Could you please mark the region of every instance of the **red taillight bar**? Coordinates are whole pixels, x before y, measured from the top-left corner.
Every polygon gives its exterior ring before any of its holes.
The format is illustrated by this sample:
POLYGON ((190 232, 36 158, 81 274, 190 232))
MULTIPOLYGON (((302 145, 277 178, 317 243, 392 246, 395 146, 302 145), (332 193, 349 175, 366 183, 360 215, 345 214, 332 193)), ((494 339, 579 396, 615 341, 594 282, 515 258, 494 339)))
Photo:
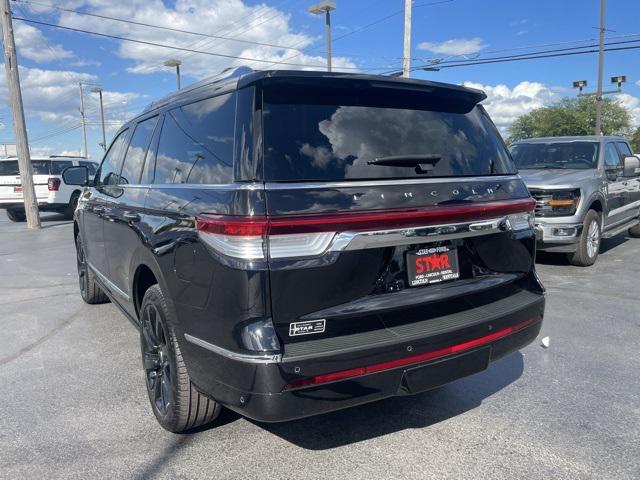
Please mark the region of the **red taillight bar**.
POLYGON ((323 384, 355 377, 367 374, 380 372, 436 359, 463 352, 479 346, 485 345, 519 331, 536 323, 541 320, 541 316, 533 318, 484 336, 469 341, 435 350, 399 359, 341 371, 333 372, 299 380, 292 382, 285 387, 285 390, 289 390, 304 387, 323 384))
POLYGON ((476 220, 482 220, 517 213, 533 211, 537 202, 531 198, 509 200, 433 206, 421 208, 346 212, 323 214, 287 215, 264 217, 217 215, 204 214, 197 219, 197 229, 204 232, 236 236, 245 236, 289 234, 333 231, 337 232, 420 226, 476 220))

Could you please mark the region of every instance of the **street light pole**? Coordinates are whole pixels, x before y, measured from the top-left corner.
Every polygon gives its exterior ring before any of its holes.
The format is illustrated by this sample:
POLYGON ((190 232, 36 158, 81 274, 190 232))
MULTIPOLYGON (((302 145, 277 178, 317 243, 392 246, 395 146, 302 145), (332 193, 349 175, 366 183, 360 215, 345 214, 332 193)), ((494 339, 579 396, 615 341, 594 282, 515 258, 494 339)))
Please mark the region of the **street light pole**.
POLYGON ((599 39, 598 77, 598 81, 596 99, 596 118, 595 135, 601 135, 602 133, 601 123, 602 109, 602 100, 604 56, 605 26, 606 0, 600 0, 600 16, 599 39))
POLYGON ((179 90, 181 89, 181 85, 180 70, 181 61, 176 59, 171 59, 173 60, 168 60, 164 62, 164 65, 171 68, 175 67, 176 71, 176 75, 177 89, 179 90))
POLYGON ((9 0, 1 0, 0 22, 2 27, 3 37, 5 67, 9 97, 12 112, 19 168, 25 212, 28 228, 37 229, 41 227, 38 207, 33 182, 33 176, 23 106, 13 28, 9 0))
POLYGON ((81 123, 83 135, 83 154, 84 158, 88 158, 87 136, 86 129, 86 123, 84 105, 83 91, 83 87, 82 82, 79 82, 80 102, 80 107, 81 123))
POLYGON ((335 2, 325 0, 308 8, 311 14, 325 14, 325 30, 326 44, 327 66, 327 71, 332 72, 332 55, 331 26, 330 11, 335 10, 336 6, 335 2))
POLYGON ((403 72, 402 76, 408 78, 410 75, 410 65, 411 43, 411 27, 412 5, 412 0, 405 0, 404 36, 403 61, 403 72))
POLYGON ((101 87, 92 87, 91 93, 99 93, 100 111, 101 115, 102 137, 102 146, 104 151, 106 151, 106 144, 105 121, 104 116, 103 95, 103 91, 101 87))

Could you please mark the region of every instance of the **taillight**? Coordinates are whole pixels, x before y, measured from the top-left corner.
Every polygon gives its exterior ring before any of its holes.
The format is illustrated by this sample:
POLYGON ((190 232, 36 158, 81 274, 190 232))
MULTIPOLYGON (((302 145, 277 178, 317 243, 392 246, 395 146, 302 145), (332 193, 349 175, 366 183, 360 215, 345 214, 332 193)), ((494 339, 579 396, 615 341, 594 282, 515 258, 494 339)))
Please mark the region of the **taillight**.
POLYGON ((50 177, 47 183, 49 192, 50 191, 58 191, 61 183, 61 179, 54 177, 50 177))
POLYGON ((325 252, 339 233, 346 232, 375 231, 446 224, 467 221, 482 220, 522 213, 529 215, 535 207, 535 200, 530 198, 502 201, 470 203, 451 205, 442 205, 411 209, 346 212, 322 214, 266 216, 238 216, 203 214, 196 219, 197 230, 204 241, 225 255, 248 260, 288 258, 317 256, 325 252))

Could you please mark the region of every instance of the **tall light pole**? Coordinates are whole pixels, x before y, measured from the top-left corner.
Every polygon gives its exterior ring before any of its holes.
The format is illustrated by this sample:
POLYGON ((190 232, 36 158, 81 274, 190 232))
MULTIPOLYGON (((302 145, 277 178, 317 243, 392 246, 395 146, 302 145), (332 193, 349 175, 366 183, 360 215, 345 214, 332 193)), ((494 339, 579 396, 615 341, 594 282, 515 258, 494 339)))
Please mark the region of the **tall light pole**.
POLYGON ((313 14, 325 14, 325 28, 326 44, 327 66, 327 72, 332 72, 332 62, 331 39, 331 30, 330 11, 335 10, 336 6, 335 2, 326 0, 324 0, 319 3, 309 7, 309 12, 313 14))
POLYGON ((602 133, 601 125, 602 105, 603 74, 604 58, 605 24, 606 0, 600 0, 600 16, 599 39, 598 77, 598 81, 596 99, 596 118, 595 135, 601 135, 602 133))
POLYGON ((410 75, 410 66, 411 44, 411 27, 412 5, 412 0, 405 0, 404 34, 403 57, 403 72, 402 76, 408 78, 410 75))
POLYGON ((87 138, 86 127, 86 122, 84 105, 83 90, 83 86, 82 82, 79 82, 80 104, 80 110, 79 108, 81 118, 81 122, 83 137, 83 157, 87 158, 88 156, 87 138))
POLYGON ((13 126, 15 133, 19 169, 21 181, 25 212, 28 227, 32 229, 40 229, 40 219, 33 181, 32 169, 21 93, 17 59, 9 0, 0 0, 0 21, 2 28, 5 66, 9 96, 13 119, 13 126))
POLYGON ((164 62, 164 66, 170 67, 176 69, 176 73, 177 89, 180 90, 181 88, 180 69, 181 61, 176 59, 172 59, 164 62))
POLYGON ((106 151, 106 144, 105 121, 104 116, 103 95, 103 91, 101 87, 96 86, 91 89, 91 93, 98 93, 99 95, 100 109, 101 117, 102 137, 102 141, 101 145, 102 145, 104 151, 106 151))

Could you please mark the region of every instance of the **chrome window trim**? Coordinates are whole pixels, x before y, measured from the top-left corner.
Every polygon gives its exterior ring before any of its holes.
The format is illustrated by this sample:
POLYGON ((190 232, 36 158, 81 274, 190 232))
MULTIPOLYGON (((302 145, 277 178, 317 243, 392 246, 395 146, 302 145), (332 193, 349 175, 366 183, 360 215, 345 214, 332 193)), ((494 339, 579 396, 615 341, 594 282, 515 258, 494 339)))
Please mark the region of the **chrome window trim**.
POLYGON ((220 184, 203 184, 181 183, 177 183, 175 184, 125 184, 113 185, 114 187, 131 188, 167 189, 178 189, 201 190, 220 190, 225 191, 248 190, 264 190, 264 183, 242 183, 220 184))
POLYGON ((216 345, 186 333, 183 335, 187 341, 191 343, 228 358, 249 363, 267 364, 274 363, 280 363, 282 359, 282 354, 258 354, 254 355, 241 353, 232 351, 216 345))
POLYGON ((357 187, 372 187, 383 186, 406 185, 424 185, 445 183, 472 182, 486 182, 507 181, 520 179, 519 175, 516 174, 512 175, 499 175, 487 176, 465 177, 440 177, 436 178, 404 179, 373 180, 369 180, 314 182, 294 182, 290 183, 280 182, 266 182, 265 185, 266 190, 318 189, 357 187))

